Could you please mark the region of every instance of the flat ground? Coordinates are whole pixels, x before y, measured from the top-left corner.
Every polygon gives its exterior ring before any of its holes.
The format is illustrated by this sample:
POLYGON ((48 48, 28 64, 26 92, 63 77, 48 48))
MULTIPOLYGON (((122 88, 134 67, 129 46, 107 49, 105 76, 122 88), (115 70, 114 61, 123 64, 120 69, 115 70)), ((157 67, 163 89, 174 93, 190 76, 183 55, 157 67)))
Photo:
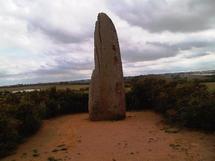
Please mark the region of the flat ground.
POLYGON ((215 161, 215 134, 206 134, 199 132, 184 130, 182 130, 176 133, 169 133, 165 132, 166 126, 159 115, 149 111, 145 111, 143 112, 128 112, 126 120, 120 121, 110 121, 92 122, 88 120, 88 114, 68 115, 45 121, 42 127, 37 134, 27 140, 24 144, 20 145, 15 154, 1 160, 4 161, 47 161, 50 156, 64 161, 215 161))

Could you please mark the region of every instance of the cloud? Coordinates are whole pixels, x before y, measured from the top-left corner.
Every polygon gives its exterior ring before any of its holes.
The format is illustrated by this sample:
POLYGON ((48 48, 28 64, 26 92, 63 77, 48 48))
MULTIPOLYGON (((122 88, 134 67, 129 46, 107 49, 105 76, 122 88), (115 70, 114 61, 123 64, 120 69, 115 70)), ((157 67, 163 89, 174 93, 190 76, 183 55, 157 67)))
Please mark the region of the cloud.
POLYGON ((193 71, 210 70, 214 70, 215 68, 215 63, 214 65, 215 57, 215 53, 210 53, 193 58, 187 57, 187 53, 182 52, 181 54, 173 57, 159 59, 154 61, 139 62, 133 63, 127 63, 126 66, 127 70, 123 74, 130 76, 132 75, 149 74, 169 73, 174 72, 186 72, 193 71))
POLYGON ((34 31, 42 32, 47 35, 51 39, 52 39, 58 43, 73 43, 78 42, 85 41, 93 36, 93 31, 94 25, 98 11, 99 13, 101 8, 105 8, 104 4, 97 0, 93 0, 89 3, 86 2, 86 0, 72 1, 68 0, 56 1, 48 0, 46 1, 40 0, 34 1, 25 5, 29 12, 24 17, 28 23, 28 28, 31 32, 34 31))
POLYGON ((128 62, 134 62, 145 61, 154 60, 166 57, 171 57, 177 54, 177 51, 176 51, 171 48, 167 46, 165 46, 154 44, 150 43, 152 44, 146 44, 142 47, 138 49, 136 48, 128 48, 124 50, 122 50, 123 54, 124 60, 128 62))
POLYGON ((109 2, 109 7, 113 9, 113 11, 123 19, 124 19, 128 22, 133 25, 139 26, 151 32, 160 32, 164 31, 179 32, 192 32, 204 30, 213 28, 215 25, 214 20, 215 22, 215 16, 214 18, 215 13, 214 9, 215 3, 213 0, 199 1, 201 0, 158 0, 132 0, 134 1, 128 0, 124 0, 126 1, 121 1, 117 3, 114 1, 109 2))
POLYGON ((90 78, 94 63, 93 53, 94 51, 93 41, 94 27, 98 12, 106 12, 112 19, 117 29, 123 62, 124 72, 127 75, 170 72, 210 69, 214 67, 212 60, 214 60, 215 49, 214 44, 215 40, 214 17, 214 0, 208 0, 204 1, 196 0, 126 0, 122 1, 104 0, 93 0, 89 1, 85 0, 63 0, 59 1, 55 0, 39 0, 35 1, 23 0, 9 0, 6 2, 0 0, 0 29, 1 33, 0 42, 0 85, 23 83, 31 83, 57 81, 62 81, 86 78, 90 78))
POLYGON ((55 65, 51 65, 41 66, 41 68, 36 69, 18 73, 0 73, 0 84, 5 85, 15 82, 18 84, 21 83, 40 83, 49 82, 64 81, 68 81, 80 79, 85 79, 90 77, 91 71, 89 68, 92 68, 92 62, 80 62, 65 60, 58 60, 56 64, 55 65))

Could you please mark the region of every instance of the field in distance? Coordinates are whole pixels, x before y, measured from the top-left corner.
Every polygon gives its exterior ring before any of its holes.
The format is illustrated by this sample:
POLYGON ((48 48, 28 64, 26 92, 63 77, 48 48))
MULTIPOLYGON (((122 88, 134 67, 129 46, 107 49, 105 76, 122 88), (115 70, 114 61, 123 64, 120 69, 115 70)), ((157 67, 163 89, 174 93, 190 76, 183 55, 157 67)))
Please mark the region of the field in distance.
POLYGON ((33 90, 31 91, 36 90, 44 90, 48 89, 52 87, 56 87, 57 90, 63 90, 69 88, 67 89, 76 90, 88 90, 89 86, 89 84, 47 84, 43 85, 32 85, 24 86, 2 87, 1 86, 0 91, 4 91, 7 90, 5 91, 16 92, 20 91, 33 90))
MULTIPOLYGON (((24 86, 8 87, 0 87, 0 92, 3 91, 15 92, 29 90, 35 91, 33 90, 44 90, 48 89, 52 87, 56 87, 57 90, 66 90, 64 89, 77 90, 88 91, 89 87, 89 84, 47 84, 45 85, 34 85, 24 86)), ((202 83, 205 84, 208 88, 208 90, 212 92, 213 91, 215 91, 215 82, 204 82, 206 83, 202 83)), ((130 88, 128 87, 126 87, 126 91, 129 91, 130 88)))
MULTIPOLYGON (((215 70, 210 70, 210 71, 190 72, 180 73, 176 73, 156 74, 147 75, 133 76, 129 76, 124 78, 126 91, 129 91, 131 88, 131 80, 139 78, 141 79, 148 78, 156 78, 160 79, 160 78, 164 79, 177 81, 180 80, 186 80, 190 81, 193 80, 197 80, 206 85, 207 86, 209 91, 211 92, 215 91, 215 70)), ((89 90, 89 85, 90 79, 85 79, 87 80, 82 80, 66 82, 61 82, 38 84, 22 85, 16 85, 10 86, 0 87, 0 92, 5 91, 14 92, 25 91, 44 90, 48 89, 52 87, 56 87, 57 90, 71 89, 72 90, 78 90, 86 92, 89 90)))

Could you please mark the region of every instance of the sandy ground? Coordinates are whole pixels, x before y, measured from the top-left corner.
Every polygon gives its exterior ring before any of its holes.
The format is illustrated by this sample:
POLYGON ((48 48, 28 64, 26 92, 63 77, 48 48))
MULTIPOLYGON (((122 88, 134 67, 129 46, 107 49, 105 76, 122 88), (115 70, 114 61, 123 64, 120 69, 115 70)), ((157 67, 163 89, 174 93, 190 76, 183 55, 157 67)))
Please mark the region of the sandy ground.
POLYGON ((120 121, 112 121, 92 122, 88 120, 88 114, 83 114, 71 115, 59 117, 54 119, 45 121, 42 127, 37 134, 29 138, 24 144, 20 145, 15 154, 1 160, 4 161, 48 161, 49 156, 64 161, 215 161, 215 134, 206 134, 198 132, 183 130, 176 133, 168 133, 164 130, 166 125, 163 122, 161 116, 152 112, 146 111, 144 112, 128 112, 126 120, 120 121))

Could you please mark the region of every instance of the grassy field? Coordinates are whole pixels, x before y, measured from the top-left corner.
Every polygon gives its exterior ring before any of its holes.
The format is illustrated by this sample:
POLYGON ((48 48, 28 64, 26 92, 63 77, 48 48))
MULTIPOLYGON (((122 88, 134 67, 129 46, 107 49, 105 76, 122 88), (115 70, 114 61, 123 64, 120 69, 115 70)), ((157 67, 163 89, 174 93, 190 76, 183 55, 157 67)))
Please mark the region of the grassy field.
MULTIPOLYGON (((57 90, 63 90, 69 88, 67 89, 76 90, 82 90, 86 92, 87 90, 88 92, 89 84, 52 84, 48 85, 48 84, 46 85, 34 85, 28 86, 6 87, 2 87, 0 88, 0 92, 5 90, 8 91, 12 92, 17 91, 29 90, 30 89, 35 90, 33 89, 38 90, 44 90, 48 89, 52 87, 56 87, 57 90)), ((131 88, 127 86, 126 85, 125 90, 126 92, 130 91, 131 88)))
POLYGON ((53 85, 55 84, 48 85, 49 84, 45 85, 36 85, 28 86, 12 87, 4 87, 0 88, 0 91, 6 91, 4 90, 12 92, 15 91, 19 91, 31 89, 35 89, 44 90, 48 89, 52 87, 56 87, 58 89, 56 90, 66 89, 68 88, 72 90, 76 90, 85 89, 89 87, 89 85, 87 84, 59 84, 53 85))
MULTIPOLYGON (((53 84, 48 84, 46 85, 35 85, 27 86, 11 87, 2 87, 0 88, 0 92, 5 90, 8 91, 12 92, 15 91, 19 91, 31 89, 35 89, 44 90, 48 89, 52 87, 56 87, 58 91, 59 90, 66 89, 68 88, 72 90, 82 90, 87 91, 89 87, 89 85, 87 84, 55 84, 57 85, 53 84)), ((205 82, 207 83, 202 83, 205 84, 208 88, 210 92, 215 91, 215 82, 205 82)), ((130 89, 130 87, 125 87, 127 93, 130 89)))
POLYGON ((215 91, 215 82, 205 82, 207 83, 203 83, 208 87, 209 91, 213 92, 211 91, 215 91))

